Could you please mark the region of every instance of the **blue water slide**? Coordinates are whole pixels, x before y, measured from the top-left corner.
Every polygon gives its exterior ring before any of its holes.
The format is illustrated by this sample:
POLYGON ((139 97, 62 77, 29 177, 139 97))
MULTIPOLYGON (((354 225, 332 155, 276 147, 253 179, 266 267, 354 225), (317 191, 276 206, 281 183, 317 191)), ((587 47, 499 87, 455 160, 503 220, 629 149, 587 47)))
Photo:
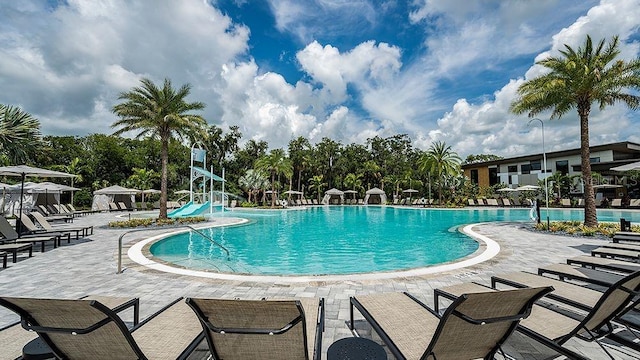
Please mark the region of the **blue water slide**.
POLYGON ((209 202, 204 202, 206 203, 201 204, 190 202, 179 208, 172 211, 167 216, 171 218, 182 217, 195 216, 200 215, 208 211, 210 204, 209 202))

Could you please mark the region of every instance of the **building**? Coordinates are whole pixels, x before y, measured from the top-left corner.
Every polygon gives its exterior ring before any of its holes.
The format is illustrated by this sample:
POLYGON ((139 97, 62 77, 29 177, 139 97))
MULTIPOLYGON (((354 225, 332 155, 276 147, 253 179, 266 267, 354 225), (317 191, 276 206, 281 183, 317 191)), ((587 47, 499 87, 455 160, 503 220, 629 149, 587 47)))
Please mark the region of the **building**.
MULTIPOLYGON (((465 164, 461 165, 465 175, 474 183, 482 187, 492 186, 500 183, 505 184, 512 188, 525 185, 537 185, 539 180, 558 172, 571 176, 581 174, 581 163, 580 148, 546 153, 547 163, 546 175, 543 169, 543 154, 541 153, 478 163, 465 164)), ((590 159, 592 171, 601 174, 609 181, 616 183, 620 174, 610 171, 611 168, 633 162, 640 161, 640 144, 629 142, 620 142, 590 147, 590 159)))

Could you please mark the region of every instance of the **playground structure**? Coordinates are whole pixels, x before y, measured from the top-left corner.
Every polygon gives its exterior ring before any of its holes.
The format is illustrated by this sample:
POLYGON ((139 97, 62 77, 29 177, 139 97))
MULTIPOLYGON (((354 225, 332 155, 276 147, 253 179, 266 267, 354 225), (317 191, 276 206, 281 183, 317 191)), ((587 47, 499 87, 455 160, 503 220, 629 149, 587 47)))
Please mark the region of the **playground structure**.
POLYGON ((225 193, 224 169, 222 169, 222 177, 218 176, 213 173, 213 165, 210 171, 206 170, 206 151, 194 145, 191 149, 190 174, 189 202, 167 214, 171 218, 208 215, 219 212, 224 212, 225 208, 224 205, 227 197, 225 193), (214 191, 214 182, 220 182, 222 191, 214 191), (202 166, 194 166, 196 162, 202 163, 202 166), (201 188, 201 191, 194 191, 194 183, 196 189, 201 188), (207 180, 209 183, 209 190, 207 193, 207 180))

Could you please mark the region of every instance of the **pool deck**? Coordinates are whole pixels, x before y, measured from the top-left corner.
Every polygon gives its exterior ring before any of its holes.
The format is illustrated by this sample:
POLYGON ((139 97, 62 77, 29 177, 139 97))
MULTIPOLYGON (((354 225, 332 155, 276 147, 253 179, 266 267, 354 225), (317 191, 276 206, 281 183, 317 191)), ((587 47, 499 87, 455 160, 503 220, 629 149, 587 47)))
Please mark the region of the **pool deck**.
MULTIPOLYGON (((500 245, 501 252, 490 260, 469 267, 420 276, 378 279, 374 276, 365 280, 289 282, 285 279, 263 282, 244 280, 220 280, 159 272, 131 261, 126 255, 127 248, 148 237, 158 235, 158 230, 135 232, 124 236, 123 273, 117 274, 118 237, 129 229, 109 228, 106 223, 116 220, 115 213, 100 213, 76 218, 74 225, 94 225, 94 235, 41 253, 37 247, 32 258, 21 255, 15 265, 10 260, 7 269, 0 269, 0 295, 54 298, 77 298, 87 295, 100 295, 140 297, 142 319, 174 299, 183 296, 250 299, 294 297, 325 297, 326 315, 322 354, 324 359, 329 345, 339 339, 353 336, 346 324, 349 318, 349 296, 366 294, 406 291, 425 301, 429 306, 433 306, 433 289, 440 287, 471 281, 489 284, 490 276, 507 272, 523 270, 535 272, 542 265, 563 262, 569 257, 586 254, 608 240, 595 238, 563 236, 532 232, 529 223, 486 223, 473 226, 473 231, 492 239, 500 245)), ((507 345, 510 354, 519 359, 542 359, 554 354, 541 346, 514 334, 507 345)), ((571 339, 566 346, 592 359, 608 359, 596 344, 571 339)), ((0 308, 0 327, 16 321, 19 317, 4 308, 0 308)), ((366 326, 362 325, 361 336, 377 339, 366 326)), ((211 221, 219 225, 234 221, 234 218, 218 218, 211 221)), ((206 358, 204 347, 195 353, 193 358, 206 358)), ((615 351, 617 358, 631 358, 615 351)))

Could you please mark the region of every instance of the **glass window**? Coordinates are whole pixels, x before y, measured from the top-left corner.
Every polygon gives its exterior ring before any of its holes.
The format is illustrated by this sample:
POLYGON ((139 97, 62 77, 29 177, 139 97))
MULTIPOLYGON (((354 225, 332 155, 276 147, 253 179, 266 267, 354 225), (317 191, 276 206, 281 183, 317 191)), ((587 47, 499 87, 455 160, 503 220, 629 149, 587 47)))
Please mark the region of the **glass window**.
POLYGON ((492 186, 499 183, 498 170, 498 168, 489 168, 489 185, 492 186))
POLYGON ((569 167, 568 160, 563 160, 565 161, 556 161, 556 170, 557 172, 561 172, 564 175, 568 174, 569 170, 569 167))
POLYGON ((471 182, 475 184, 478 184, 478 170, 476 169, 472 169, 471 171, 470 169, 471 182))
POLYGON ((517 173, 517 165, 512 165, 514 166, 508 166, 508 172, 511 173, 517 173))
POLYGON ((541 170, 541 162, 539 161, 532 161, 530 164, 530 169, 533 170, 541 170))
POLYGON ((591 158, 590 159, 590 163, 600 163, 600 157, 593 157, 591 158))
POLYGON ((531 169, 531 165, 529 164, 525 164, 521 165, 521 173, 524 174, 530 174, 531 169))

